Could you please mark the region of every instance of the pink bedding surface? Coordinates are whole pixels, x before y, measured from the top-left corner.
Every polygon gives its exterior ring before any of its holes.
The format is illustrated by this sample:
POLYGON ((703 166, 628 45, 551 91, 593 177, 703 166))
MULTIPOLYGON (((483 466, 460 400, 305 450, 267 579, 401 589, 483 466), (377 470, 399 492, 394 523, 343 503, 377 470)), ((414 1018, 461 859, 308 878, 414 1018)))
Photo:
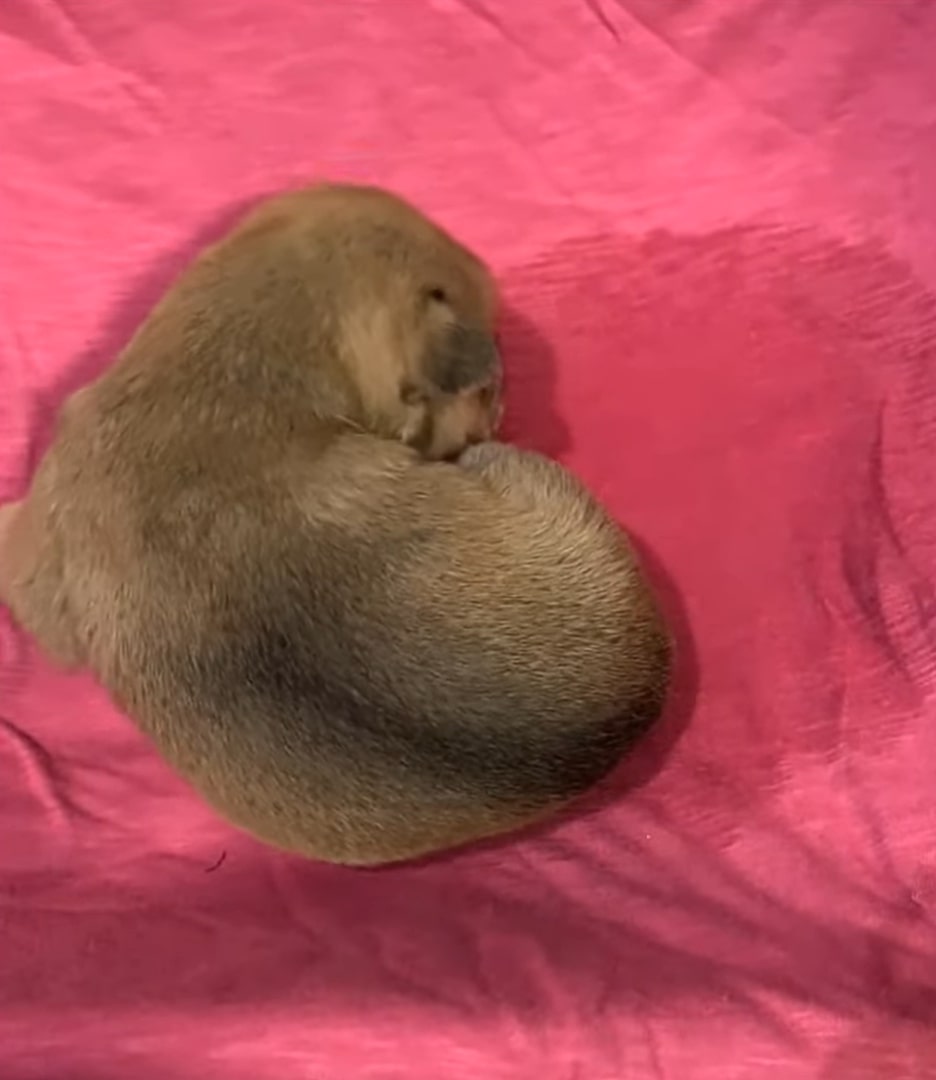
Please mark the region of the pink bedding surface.
POLYGON ((379 182, 414 198, 490 260, 505 286, 510 436, 566 461, 638 535, 680 642, 677 681, 663 725, 586 813, 512 842, 399 869, 358 873, 283 857, 230 830, 205 808, 89 679, 56 673, 0 610, 0 1077, 4 1080, 760 1080, 936 1077, 936 708, 934 702, 936 344, 936 6, 916 0, 315 0, 3 0, 0 20, 0 500, 21 494, 62 396, 106 364, 196 245, 256 196, 318 175, 379 182))

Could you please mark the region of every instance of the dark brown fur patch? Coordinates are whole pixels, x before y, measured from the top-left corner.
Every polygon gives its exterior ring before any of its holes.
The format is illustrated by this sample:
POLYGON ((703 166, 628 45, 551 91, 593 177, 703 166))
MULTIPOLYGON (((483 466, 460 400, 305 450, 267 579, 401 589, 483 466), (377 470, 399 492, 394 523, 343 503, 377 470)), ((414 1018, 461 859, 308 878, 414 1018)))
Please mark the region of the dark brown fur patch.
POLYGON ((439 341, 430 343, 426 359, 425 376, 433 387, 446 394, 456 394, 475 386, 480 386, 498 377, 500 361, 496 345, 490 332, 455 322, 444 326, 438 334, 439 341))

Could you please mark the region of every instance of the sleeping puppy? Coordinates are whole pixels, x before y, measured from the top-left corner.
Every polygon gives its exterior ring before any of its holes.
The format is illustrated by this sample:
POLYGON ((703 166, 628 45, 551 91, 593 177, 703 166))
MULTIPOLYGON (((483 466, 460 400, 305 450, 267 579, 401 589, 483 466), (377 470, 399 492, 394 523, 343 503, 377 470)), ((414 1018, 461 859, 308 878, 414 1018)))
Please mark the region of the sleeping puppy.
POLYGON ((13 614, 61 664, 89 668, 181 773, 228 819, 275 846, 321 859, 359 865, 407 859, 515 828, 554 811, 606 774, 660 712, 669 670, 668 639, 625 537, 575 478, 548 460, 491 441, 500 411, 500 368, 494 343, 495 287, 481 262, 406 203, 377 189, 325 185, 272 199, 192 265, 152 313, 111 370, 69 400, 26 499, 3 510, 0 584, 13 614))

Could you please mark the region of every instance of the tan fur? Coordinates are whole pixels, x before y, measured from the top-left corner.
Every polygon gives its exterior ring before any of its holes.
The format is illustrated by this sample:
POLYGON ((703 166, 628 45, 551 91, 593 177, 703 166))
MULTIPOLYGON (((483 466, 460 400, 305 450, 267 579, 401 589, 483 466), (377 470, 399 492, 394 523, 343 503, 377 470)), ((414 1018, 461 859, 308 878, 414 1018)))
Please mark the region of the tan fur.
POLYGON ((507 830, 548 813, 602 777, 659 712, 668 673, 668 641, 625 538, 590 495, 564 469, 542 458, 489 441, 499 414, 499 373, 492 341, 497 295, 481 262, 405 203, 376 189, 321 186, 271 200, 194 263, 158 305, 113 368, 69 401, 27 498, 0 517, 0 587, 15 615, 61 663, 89 667, 178 769, 228 818, 276 846, 324 859, 361 865, 402 859, 507 830))

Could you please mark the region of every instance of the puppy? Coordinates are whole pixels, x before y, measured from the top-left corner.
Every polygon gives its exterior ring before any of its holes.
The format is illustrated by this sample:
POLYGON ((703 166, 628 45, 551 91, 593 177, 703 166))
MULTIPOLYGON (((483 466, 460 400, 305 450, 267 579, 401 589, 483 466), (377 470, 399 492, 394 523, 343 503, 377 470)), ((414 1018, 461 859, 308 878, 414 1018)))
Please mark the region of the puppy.
POLYGON ((322 860, 361 865, 400 861, 515 828, 552 812, 605 775, 660 712, 669 670, 668 637, 624 535, 570 473, 546 459, 490 441, 500 410, 500 366, 493 338, 496 290, 482 262, 406 203, 374 188, 325 185, 271 199, 195 262, 160 302, 111 370, 69 400, 27 498, 3 511, 0 581, 12 613, 62 665, 88 667, 180 772, 228 819, 273 845, 322 860))

